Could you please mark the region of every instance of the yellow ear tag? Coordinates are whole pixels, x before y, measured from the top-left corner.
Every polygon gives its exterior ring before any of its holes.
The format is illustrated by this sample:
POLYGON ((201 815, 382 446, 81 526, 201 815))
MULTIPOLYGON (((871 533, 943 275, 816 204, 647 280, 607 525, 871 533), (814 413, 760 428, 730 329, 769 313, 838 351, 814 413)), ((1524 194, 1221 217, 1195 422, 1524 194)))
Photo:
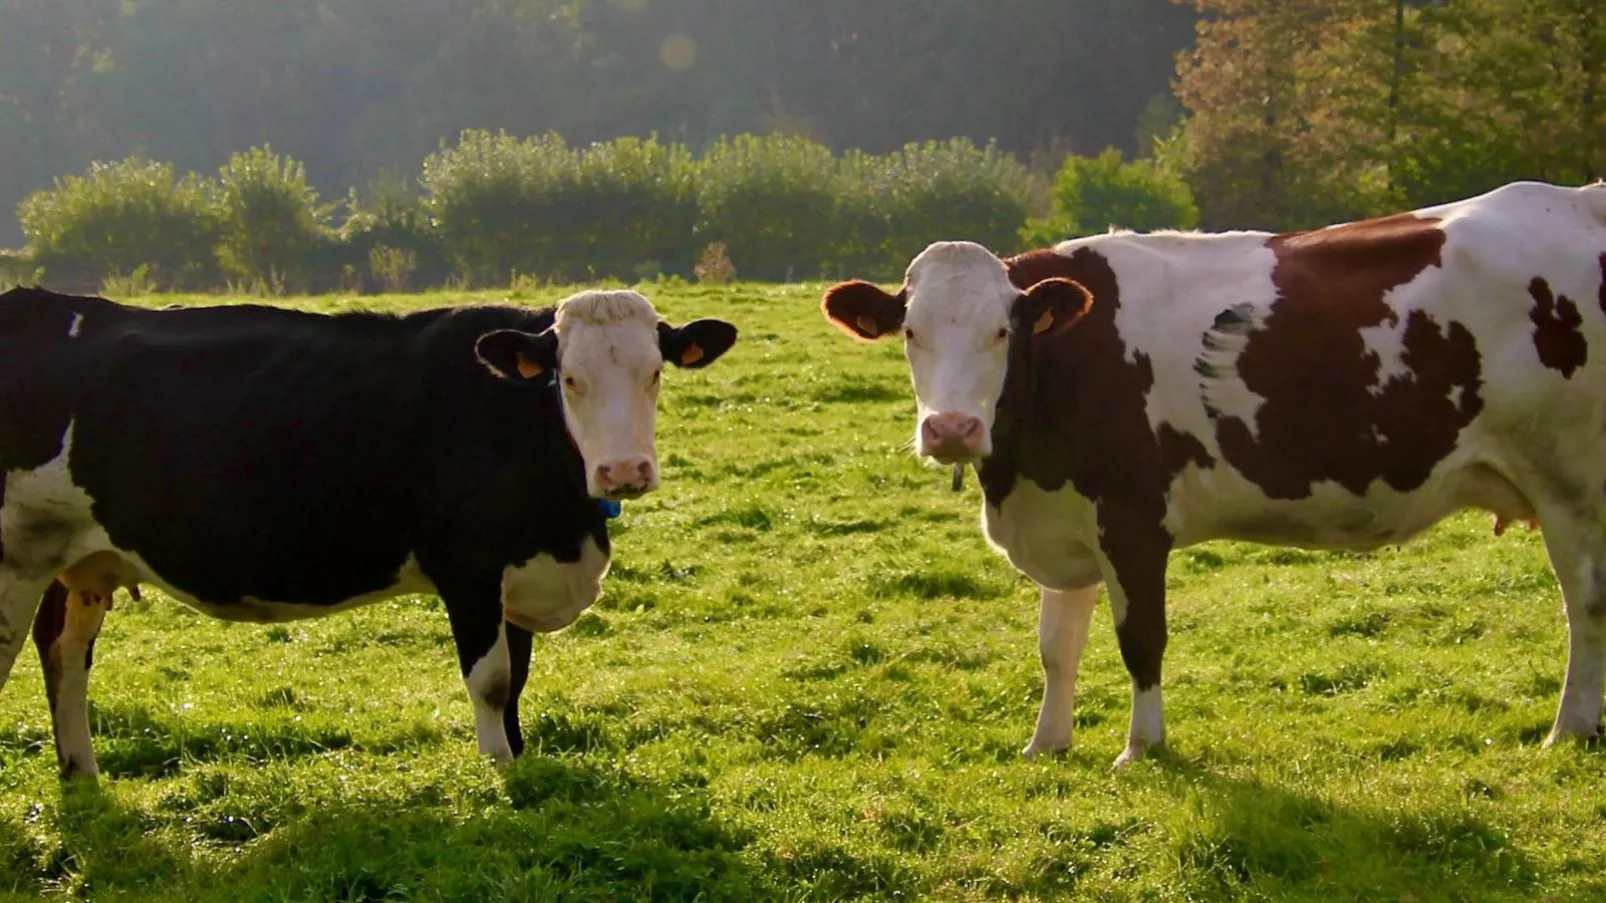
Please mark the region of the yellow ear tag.
POLYGON ((1032 332, 1034 335, 1043 333, 1052 326, 1054 319, 1052 312, 1048 310, 1044 310, 1032 327, 1032 332))
POLYGON ((865 315, 858 316, 855 322, 861 332, 866 335, 872 337, 878 336, 880 333, 879 327, 873 318, 865 315))
POLYGON ((698 344, 693 343, 688 345, 681 354, 680 361, 683 366, 689 366, 705 358, 705 354, 698 344))
POLYGON ((528 379, 534 378, 544 372, 544 368, 539 364, 528 359, 521 353, 516 353, 516 366, 519 373, 523 378, 528 379))

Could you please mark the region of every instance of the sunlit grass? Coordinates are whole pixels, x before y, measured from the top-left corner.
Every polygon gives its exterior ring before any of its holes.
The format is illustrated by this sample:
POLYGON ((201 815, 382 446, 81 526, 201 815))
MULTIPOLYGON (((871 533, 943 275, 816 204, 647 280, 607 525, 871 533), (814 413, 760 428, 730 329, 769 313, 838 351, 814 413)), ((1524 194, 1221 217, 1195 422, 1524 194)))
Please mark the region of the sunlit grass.
MULTIPOLYGON (((99 788, 58 785, 40 678, 30 651, 0 698, 0 887, 19 894, 144 900, 621 899, 1592 900, 1606 897, 1606 754, 1574 747, 1542 751, 1566 657, 1559 599, 1537 536, 1517 529, 1496 540, 1488 517, 1458 516, 1413 545, 1361 557, 1216 543, 1174 553, 1170 573, 1169 752, 1116 773, 1127 713, 1127 681, 1103 607, 1083 669, 1076 746, 1063 760, 1021 762, 1039 698, 1034 589, 982 542, 973 479, 962 494, 900 449, 912 428, 912 404, 897 348, 853 345, 818 318, 819 286, 647 290, 671 320, 720 314, 742 326, 743 340, 715 367, 667 374, 660 428, 664 491, 625 507, 605 599, 570 630, 539 640, 523 707, 530 752, 508 777, 474 755, 472 720, 438 602, 405 598, 329 619, 269 627, 217 623, 158 597, 117 605, 98 645, 92 692, 103 778, 99 788)), ((356 300, 391 309, 454 301, 443 295, 356 300)), ((288 302, 337 310, 345 300, 288 302)))

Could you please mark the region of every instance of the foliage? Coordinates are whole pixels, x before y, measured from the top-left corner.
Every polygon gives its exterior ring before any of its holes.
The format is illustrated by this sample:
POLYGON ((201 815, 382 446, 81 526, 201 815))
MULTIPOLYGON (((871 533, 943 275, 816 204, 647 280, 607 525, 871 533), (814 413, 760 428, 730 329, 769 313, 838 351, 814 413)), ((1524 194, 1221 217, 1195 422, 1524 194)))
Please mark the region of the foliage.
POLYGON ((218 196, 222 227, 217 254, 226 274, 252 282, 279 280, 301 285, 313 253, 331 238, 323 224, 330 210, 319 205, 317 193, 307 185, 303 165, 291 158, 278 156, 267 145, 234 154, 220 171, 218 196))
POLYGON ((722 242, 750 279, 779 280, 821 275, 821 264, 828 259, 838 240, 837 201, 837 162, 828 148, 805 138, 792 136, 744 134, 718 140, 702 159, 698 175, 699 224, 696 232, 699 242, 722 242))
POLYGON ((720 242, 713 242, 705 248, 694 268, 694 275, 698 284, 713 285, 727 285, 735 278, 736 272, 735 266, 728 256, 726 246, 720 242))
POLYGON ((214 200, 215 186, 191 173, 176 179, 172 165, 129 158, 118 162, 94 164, 84 176, 70 175, 57 179, 53 189, 33 193, 19 206, 19 216, 34 264, 44 268, 52 281, 90 281, 97 286, 103 277, 129 273, 145 264, 156 283, 174 287, 207 285, 216 271, 214 250, 221 224, 214 200))
POLYGON ((1589 0, 1452 0, 1448 2, 1325 0, 1186 0, 1201 13, 1196 46, 1180 58, 1176 93, 1191 113, 1181 131, 1187 145, 1187 178, 1196 192, 1207 227, 1303 228, 1467 197, 1519 178, 1576 184, 1606 174, 1606 115, 1599 100, 1606 77, 1606 20, 1589 0))
POLYGON ((1192 229, 1198 227, 1198 211, 1187 183, 1174 171, 1151 160, 1123 161, 1120 151, 1110 147, 1095 158, 1068 156, 1055 178, 1052 214, 1029 221, 1020 238, 1027 246, 1050 247, 1066 239, 1103 232, 1112 227, 1143 231, 1163 229, 1192 229))
MULTIPOLYGON (((610 522, 615 558, 600 604, 572 629, 538 637, 521 713, 531 751, 505 776, 475 753, 473 718, 438 600, 414 595, 319 619, 276 625, 227 624, 192 612, 149 588, 140 603, 119 599, 96 646, 91 709, 104 776, 98 788, 58 785, 40 671, 30 651, 0 694, 0 891, 24 900, 360 900, 1051 901, 1592 901, 1606 898, 1603 752, 1574 746, 1543 750, 1567 653, 1559 600, 1538 533, 1514 529, 1495 539, 1487 516, 1463 514, 1405 546, 1363 555, 1212 542, 1170 556, 1166 693, 1170 751, 1122 771, 1108 767, 1124 744, 1131 687, 1103 604, 1079 673, 1075 746, 1065 757, 1022 762, 1041 691, 1035 590, 981 536, 975 480, 955 495, 946 476, 902 452, 915 413, 902 348, 835 339, 818 314, 819 286, 744 285, 648 291, 672 322, 717 315, 738 323, 745 337, 714 367, 666 372, 657 430, 664 485, 610 522)), ((362 299, 384 311, 504 298, 499 292, 362 299)), ((320 298, 296 306, 347 310, 349 298, 320 298)), ((526 300, 547 304, 571 289, 550 286, 526 300)), ((216 302, 163 296, 150 304, 216 302)))

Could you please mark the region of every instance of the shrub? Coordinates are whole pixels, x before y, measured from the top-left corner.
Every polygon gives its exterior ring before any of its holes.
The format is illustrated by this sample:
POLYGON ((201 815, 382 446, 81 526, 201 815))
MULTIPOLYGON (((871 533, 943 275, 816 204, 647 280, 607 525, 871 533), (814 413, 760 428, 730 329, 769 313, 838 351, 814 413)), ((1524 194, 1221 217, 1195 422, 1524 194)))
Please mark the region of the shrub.
POLYGON ((84 176, 69 175, 56 180, 53 188, 33 193, 19 205, 18 214, 34 266, 42 267, 53 281, 98 286, 104 278, 131 273, 144 264, 152 282, 167 288, 205 287, 216 283, 217 270, 214 250, 222 223, 213 204, 215 186, 191 173, 176 179, 172 165, 131 158, 116 162, 93 164, 84 176))
POLYGON ((1069 238, 1101 232, 1112 226, 1144 231, 1169 228, 1190 229, 1198 226, 1198 210, 1187 183, 1172 169, 1147 160, 1124 161, 1119 151, 1112 148, 1093 158, 1068 156, 1055 178, 1052 213, 1048 217, 1031 220, 1021 232, 1022 242, 1035 246, 1052 245, 1069 238))
POLYGON ((1032 177, 1023 165, 991 144, 980 148, 966 138, 911 144, 883 158, 850 154, 844 158, 841 188, 848 245, 839 247, 839 258, 861 264, 853 269, 881 278, 894 278, 913 256, 935 240, 956 239, 975 241, 997 252, 1013 251, 1033 198, 1032 177))
POLYGON ((367 191, 360 195, 354 188, 349 194, 347 202, 348 218, 339 230, 339 237, 347 252, 341 268, 349 266, 360 273, 366 286, 387 291, 399 291, 391 286, 404 283, 413 287, 442 284, 449 278, 452 269, 445 250, 431 223, 424 200, 413 192, 407 178, 387 170, 368 185, 367 191))
POLYGON ((837 162, 828 148, 802 138, 777 135, 742 135, 718 141, 702 159, 698 179, 699 218, 697 236, 699 243, 722 242, 748 278, 770 281, 823 273, 834 248, 839 245, 837 162))
POLYGON ((559 201, 552 205, 548 226, 555 232, 556 258, 550 264, 549 273, 559 279, 640 277, 643 267, 654 262, 657 270, 686 275, 692 271, 694 249, 693 232, 698 218, 697 164, 685 146, 660 144, 655 138, 641 139, 627 137, 593 145, 579 152, 574 183, 563 186, 559 201))
POLYGON ((572 180, 576 159, 559 136, 551 134, 521 141, 502 132, 494 134, 481 130, 463 131, 456 147, 443 146, 424 161, 421 184, 426 193, 426 208, 447 254, 464 280, 479 284, 505 284, 514 272, 538 273, 553 256, 549 201, 558 182, 572 180))
POLYGON ((217 255, 226 273, 254 284, 285 284, 303 286, 316 253, 330 241, 323 223, 329 211, 318 204, 318 194, 307 185, 303 165, 289 157, 279 157, 267 145, 233 155, 220 171, 218 198, 222 215, 222 228, 217 255))
POLYGON ((713 242, 705 248, 694 268, 694 275, 699 284, 726 285, 735 278, 736 270, 726 251, 726 246, 719 242, 713 242))

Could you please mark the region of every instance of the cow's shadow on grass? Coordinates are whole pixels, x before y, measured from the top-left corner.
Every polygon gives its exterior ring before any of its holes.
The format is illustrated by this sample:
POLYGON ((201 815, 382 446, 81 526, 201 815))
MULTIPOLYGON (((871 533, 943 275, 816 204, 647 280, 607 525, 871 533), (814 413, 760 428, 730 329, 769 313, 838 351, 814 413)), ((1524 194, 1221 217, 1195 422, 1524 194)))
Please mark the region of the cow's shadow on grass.
MULTIPOLYGON (((312 800, 289 811, 263 813, 265 833, 231 838, 210 832, 207 805, 174 817, 124 807, 119 796, 82 781, 62 787, 61 842, 55 865, 35 866, 35 880, 139 895, 181 889, 184 900, 589 899, 738 900, 772 899, 785 893, 741 856, 751 837, 713 818, 697 780, 652 782, 612 765, 594 765, 579 757, 529 757, 495 784, 471 791, 423 787, 406 794, 312 800)), ((8 840, 0 824, 0 855, 8 840)))
POLYGON ((1178 812, 1169 829, 1171 847, 1186 882, 1205 894, 1265 896, 1276 899, 1524 899, 1537 889, 1538 868, 1512 835, 1466 803, 1419 811, 1350 805, 1260 781, 1229 779, 1162 753, 1158 767, 1177 780, 1178 812))

